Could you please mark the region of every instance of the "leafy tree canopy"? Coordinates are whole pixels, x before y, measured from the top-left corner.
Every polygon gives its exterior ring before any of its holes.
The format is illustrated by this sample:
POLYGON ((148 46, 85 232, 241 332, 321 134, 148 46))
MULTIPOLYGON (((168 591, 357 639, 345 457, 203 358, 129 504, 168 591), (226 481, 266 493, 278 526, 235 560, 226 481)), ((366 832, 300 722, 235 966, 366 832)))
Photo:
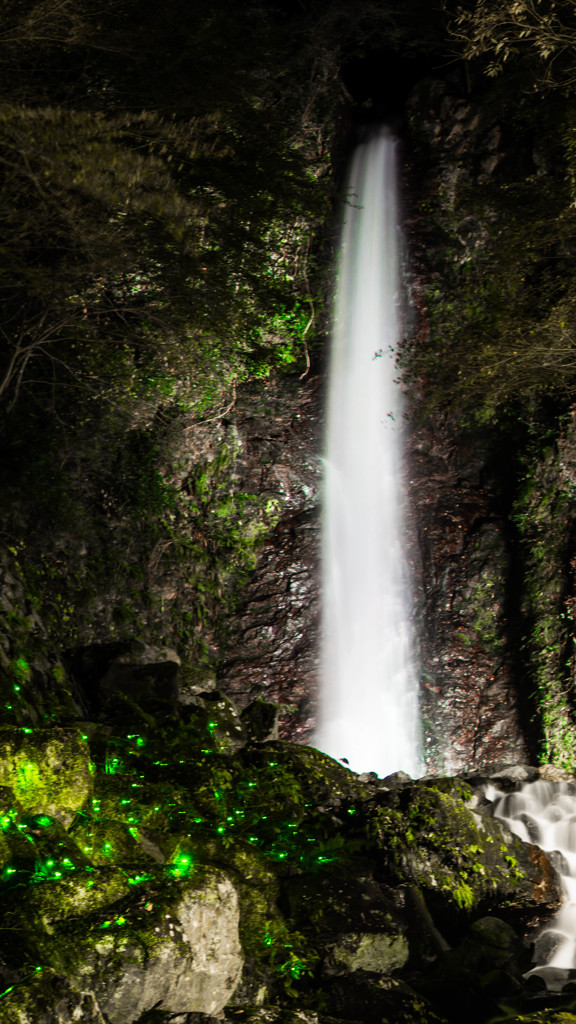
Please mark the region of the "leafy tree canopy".
POLYGON ((445 3, 445 7, 450 13, 449 30, 465 59, 472 60, 479 58, 485 60, 488 75, 497 76, 506 64, 519 57, 528 58, 536 68, 535 84, 551 87, 572 87, 576 81, 574 62, 576 51, 576 8, 572 0, 472 0, 453 9, 452 2, 445 3))
POLYGON ((265 7, 246 8, 228 1, 190 4, 175 0, 164 6, 132 0, 104 0, 99 6, 69 0, 7 1, 1 11, 0 175, 2 182, 0 274, 0 297, 5 311, 0 348, 0 397, 13 401, 25 389, 56 381, 72 387, 94 385, 102 375, 122 386, 140 374, 143 363, 158 373, 159 365, 181 375, 183 362, 199 379, 221 362, 223 380, 249 372, 247 360, 261 358, 262 338, 278 341, 268 322, 279 308, 309 301, 309 286, 304 264, 311 229, 323 210, 324 191, 317 181, 325 160, 323 135, 312 103, 305 119, 305 88, 288 98, 286 83, 295 38, 284 41, 265 7))

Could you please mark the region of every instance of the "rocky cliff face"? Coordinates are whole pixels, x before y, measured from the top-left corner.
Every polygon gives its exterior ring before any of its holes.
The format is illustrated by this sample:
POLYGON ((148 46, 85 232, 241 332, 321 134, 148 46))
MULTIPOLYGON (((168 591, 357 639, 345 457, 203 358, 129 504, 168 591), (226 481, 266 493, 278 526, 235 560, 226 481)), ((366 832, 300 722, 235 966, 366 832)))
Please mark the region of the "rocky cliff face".
MULTIPOLYGON (((425 380, 411 385, 406 451, 408 537, 412 560, 421 680, 425 755, 429 769, 452 772, 501 760, 515 761, 526 757, 526 706, 520 691, 518 644, 520 609, 515 609, 517 560, 506 472, 489 428, 463 429, 448 413, 425 413, 430 387, 425 380)), ((317 669, 319 600, 317 538, 321 437, 318 427, 303 434, 301 419, 296 436, 285 414, 281 423, 273 415, 265 420, 251 419, 238 427, 243 440, 240 472, 250 488, 270 488, 285 507, 274 533, 267 539, 230 627, 219 680, 227 692, 244 702, 249 694, 266 693, 284 703, 300 705, 300 711, 284 719, 285 736, 307 739, 312 735, 317 669), (263 473, 260 468, 262 458, 272 459, 263 473), (282 476, 290 486, 274 489, 282 476), (313 486, 309 478, 311 464, 315 467, 313 486)), ((405 145, 408 236, 414 259, 411 281, 413 346, 430 330, 428 296, 450 260, 470 261, 483 241, 483 223, 456 209, 460 192, 478 177, 487 179, 505 158, 501 131, 494 117, 439 81, 421 84, 408 105, 415 128, 405 145), (422 224, 431 218, 455 232, 454 251, 446 247, 446 236, 428 238, 423 258, 422 224), (419 161, 426 161, 426 178, 418 178, 419 161)), ((322 391, 314 381, 314 400, 310 401, 310 384, 306 383, 300 400, 319 423, 322 391)))
MULTIPOLYGON (((507 366, 514 365, 522 346, 491 362, 493 347, 510 343, 495 334, 506 301, 499 284, 520 264, 529 242, 523 237, 514 198, 536 174, 545 189, 551 187, 530 119, 531 104, 539 117, 541 104, 523 95, 516 109, 505 92, 496 90, 492 102, 471 93, 457 75, 419 83, 408 104, 407 178, 407 229, 411 243, 413 328, 406 358, 411 369, 412 423, 409 440, 410 512, 415 562, 416 600, 421 646, 423 721, 430 767, 448 770, 526 756, 527 746, 534 750, 538 741, 534 675, 543 658, 528 638, 543 613, 527 595, 533 555, 528 515, 522 513, 526 480, 538 471, 538 423, 519 431, 514 424, 530 422, 530 394, 521 407, 501 393, 528 379, 528 368, 520 366, 517 379, 507 366)), ((547 585, 556 609, 551 618, 558 623, 567 553, 551 542, 547 585)), ((532 331, 529 312, 519 313, 514 329, 528 337, 532 331)), ((542 494, 540 490, 531 510, 537 520, 542 494)))
POLYGON ((235 408, 232 419, 239 447, 235 471, 239 489, 259 493, 277 509, 277 523, 259 550, 256 565, 227 625, 218 675, 219 685, 243 707, 258 696, 282 705, 281 736, 305 742, 310 741, 315 723, 318 671, 320 608, 320 527, 323 378, 313 377, 266 389, 258 395, 246 396, 235 408))
POLYGON ((490 478, 485 440, 480 436, 464 439, 455 435, 449 422, 434 417, 410 432, 408 456, 410 520, 413 536, 416 619, 418 626, 421 679, 421 703, 426 759, 430 770, 451 773, 500 761, 522 761, 527 754, 519 708, 518 684, 507 619, 511 568, 507 523, 498 510, 497 482, 490 478))

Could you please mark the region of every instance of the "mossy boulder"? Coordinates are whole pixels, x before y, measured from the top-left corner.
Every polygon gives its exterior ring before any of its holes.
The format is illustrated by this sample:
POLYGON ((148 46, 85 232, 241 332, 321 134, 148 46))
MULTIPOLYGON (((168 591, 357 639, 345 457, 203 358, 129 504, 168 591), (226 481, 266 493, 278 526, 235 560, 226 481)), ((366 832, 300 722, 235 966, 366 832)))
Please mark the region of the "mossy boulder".
POLYGON ((47 880, 42 884, 31 887, 27 896, 25 911, 25 921, 29 916, 38 918, 49 933, 56 922, 84 917, 93 913, 127 896, 130 891, 129 877, 116 866, 96 868, 89 867, 57 880, 47 880))
POLYGON ((493 909, 507 906, 512 900, 518 906, 533 909, 544 902, 553 905, 561 898, 557 881, 548 859, 538 848, 522 842, 491 817, 476 813, 468 804, 475 801, 471 788, 458 779, 411 783, 382 797, 369 814, 368 833, 379 853, 381 875, 390 883, 413 883, 421 888, 431 908, 472 912, 489 905, 493 909))
POLYGON ((320 994, 325 1011, 329 1016, 348 1021, 361 1021, 366 1024, 441 1024, 445 1019, 436 1012, 428 1001, 403 982, 390 977, 377 977, 368 973, 358 972, 350 977, 341 979, 332 979, 330 984, 321 989, 320 994))
POLYGON ((145 860, 146 856, 141 845, 130 831, 130 827, 123 822, 107 818, 91 818, 81 822, 74 830, 74 838, 80 848, 93 865, 104 865, 112 863, 123 864, 131 864, 140 860, 145 860))
POLYGON ((238 931, 239 913, 237 893, 228 875, 214 868, 206 867, 174 877, 164 873, 140 879, 128 877, 118 869, 101 869, 58 882, 34 887, 28 905, 19 908, 17 892, 13 890, 12 911, 4 912, 15 937, 13 960, 40 963, 66 977, 82 991, 92 993, 106 1020, 114 1024, 129 1024, 159 1003, 172 1012, 219 1013, 232 996, 239 981, 243 963, 238 931))
POLYGON ((1 817, 0 848, 3 866, 0 878, 0 884, 9 888, 29 883, 35 883, 49 879, 59 879, 88 864, 87 859, 59 821, 44 814, 24 815, 14 799, 7 801, 11 808, 1 817))
POLYGON ((382 885, 365 875, 370 866, 359 861, 356 874, 335 869, 327 873, 289 878, 283 886, 284 899, 288 904, 291 916, 298 926, 305 928, 313 934, 334 935, 349 931, 383 931, 390 926, 392 917, 397 919, 397 913, 392 896, 382 885))
POLYGON ((522 945, 513 928, 506 922, 494 916, 486 916, 473 922, 460 947, 454 952, 454 956, 462 963, 482 974, 496 969, 506 971, 516 978, 520 978, 523 967, 521 962, 523 954, 522 945))
POLYGON ((328 831, 334 837, 336 820, 344 822, 346 809, 356 801, 364 799, 368 793, 368 787, 358 779, 357 775, 327 755, 313 748, 282 741, 261 744, 254 748, 241 751, 238 756, 244 780, 243 802, 246 815, 257 821, 261 832, 277 830, 278 826, 285 825, 286 829, 296 828, 305 821, 309 823, 311 834, 320 837, 328 831))
POLYGON ((368 794, 368 787, 360 780, 358 776, 336 760, 313 747, 282 741, 272 741, 260 745, 254 751, 247 751, 243 758, 244 764, 261 770, 267 767, 277 768, 276 776, 287 780, 291 777, 298 785, 306 802, 313 803, 317 807, 339 807, 342 803, 365 798, 368 794))
POLYGON ((0 731, 0 785, 9 786, 13 791, 16 799, 26 812, 46 814, 57 818, 67 826, 89 797, 93 787, 89 747, 77 729, 56 728, 31 730, 4 726, 0 731))
POLYGON ((317 943, 325 974, 339 974, 361 970, 387 974, 405 965, 409 955, 409 946, 405 924, 390 895, 373 879, 334 870, 323 876, 305 876, 288 879, 284 886, 284 899, 288 901, 291 919, 308 935, 312 944, 317 943))
POLYGON ((148 920, 144 922, 141 913, 134 929, 123 933, 119 916, 92 946, 88 956, 80 961, 73 975, 95 992, 99 1004, 112 1024, 128 1024, 161 1002, 164 1009, 173 1012, 199 1012, 217 1015, 230 999, 239 981, 242 968, 242 958, 238 932, 238 898, 231 881, 223 872, 206 868, 172 889, 172 896, 157 904, 149 900, 148 920))

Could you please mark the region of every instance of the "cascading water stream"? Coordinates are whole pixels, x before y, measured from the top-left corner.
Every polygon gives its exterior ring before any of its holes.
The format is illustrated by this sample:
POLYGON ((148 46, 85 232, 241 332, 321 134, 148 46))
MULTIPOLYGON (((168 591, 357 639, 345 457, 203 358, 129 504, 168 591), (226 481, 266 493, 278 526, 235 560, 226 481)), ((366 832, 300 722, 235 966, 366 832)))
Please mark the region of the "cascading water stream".
POLYGON ((521 790, 506 794, 491 786, 486 787, 486 797, 494 803, 493 815, 522 840, 537 845, 547 852, 556 852, 554 863, 560 875, 564 899, 561 907, 552 922, 543 929, 535 942, 534 959, 536 965, 527 975, 540 975, 551 992, 560 991, 565 984, 576 977, 576 782, 548 782, 540 780, 524 784, 521 790))
POLYGON ((401 479, 402 413, 401 391, 396 381, 395 353, 398 340, 399 249, 396 172, 396 141, 384 130, 356 150, 351 170, 340 250, 329 384, 323 537, 323 642, 320 723, 315 742, 319 748, 337 758, 346 758, 355 771, 373 770, 384 776, 400 769, 414 776, 420 774, 417 681, 412 658, 408 584, 401 513, 403 501, 401 479))

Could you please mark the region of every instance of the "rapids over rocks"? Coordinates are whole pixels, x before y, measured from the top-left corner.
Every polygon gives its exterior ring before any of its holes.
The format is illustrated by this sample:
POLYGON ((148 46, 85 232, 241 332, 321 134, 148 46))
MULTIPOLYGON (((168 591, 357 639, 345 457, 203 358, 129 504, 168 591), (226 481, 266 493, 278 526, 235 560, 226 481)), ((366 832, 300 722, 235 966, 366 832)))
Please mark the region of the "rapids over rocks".
POLYGON ((576 781, 555 782, 539 780, 524 785, 518 792, 504 793, 492 785, 487 786, 486 797, 494 802, 494 817, 503 823, 523 841, 534 844, 550 854, 561 879, 563 903, 553 920, 542 930, 535 943, 534 958, 536 966, 525 976, 540 975, 551 992, 559 992, 567 982, 576 978, 576 781))

